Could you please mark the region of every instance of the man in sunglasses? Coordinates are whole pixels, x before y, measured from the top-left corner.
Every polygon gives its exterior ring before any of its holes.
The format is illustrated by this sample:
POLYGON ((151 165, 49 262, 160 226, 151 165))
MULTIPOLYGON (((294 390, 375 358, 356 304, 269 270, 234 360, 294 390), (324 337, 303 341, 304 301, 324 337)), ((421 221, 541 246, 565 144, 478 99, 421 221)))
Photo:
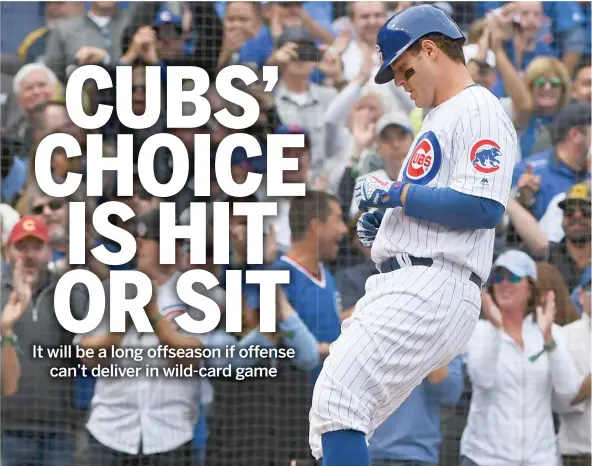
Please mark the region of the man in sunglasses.
POLYGON ((550 242, 549 261, 558 268, 565 279, 569 289, 573 291, 580 283, 584 270, 590 265, 591 245, 591 223, 590 219, 591 205, 591 195, 589 183, 581 183, 573 186, 567 191, 565 199, 558 204, 563 211, 563 229, 566 236, 559 242, 550 242))
POLYGON ((587 103, 574 102, 565 107, 560 111, 552 128, 553 143, 554 147, 544 152, 530 156, 515 166, 513 177, 513 185, 516 195, 516 199, 534 215, 537 220, 541 219, 554 196, 566 191, 575 184, 590 179, 590 174, 588 170, 587 155, 592 144, 591 119, 591 105, 587 103))

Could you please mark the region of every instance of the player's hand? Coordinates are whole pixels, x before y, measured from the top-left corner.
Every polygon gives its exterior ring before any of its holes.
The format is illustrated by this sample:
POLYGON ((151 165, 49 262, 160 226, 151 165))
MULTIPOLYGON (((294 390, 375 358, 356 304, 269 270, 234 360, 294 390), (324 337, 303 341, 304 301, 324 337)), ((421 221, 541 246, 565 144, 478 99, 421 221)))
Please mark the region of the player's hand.
POLYGON ((384 215, 382 211, 374 211, 372 212, 367 212, 360 216, 356 228, 358 237, 361 245, 366 248, 371 248, 374 241, 384 215))
POLYGON ((373 175, 369 175, 359 179, 354 188, 354 200, 355 204, 360 211, 366 211, 371 207, 375 207, 379 208, 384 207, 394 208, 402 206, 401 196, 404 184, 400 182, 393 182, 385 180, 373 175))
POLYGON ((546 343, 549 343, 552 339, 552 334, 551 332, 556 313, 556 303, 554 291, 549 291, 545 296, 544 302, 542 306, 538 306, 536 310, 537 319, 537 323, 542 333, 546 343))

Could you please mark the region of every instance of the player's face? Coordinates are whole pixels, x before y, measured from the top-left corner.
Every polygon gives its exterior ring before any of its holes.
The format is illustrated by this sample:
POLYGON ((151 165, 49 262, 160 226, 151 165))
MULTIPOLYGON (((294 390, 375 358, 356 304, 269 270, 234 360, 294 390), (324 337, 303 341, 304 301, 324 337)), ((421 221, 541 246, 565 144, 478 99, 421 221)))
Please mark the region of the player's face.
POLYGON ((406 52, 391 65, 394 72, 394 82, 397 87, 403 87, 418 108, 432 108, 434 101, 436 84, 437 80, 437 70, 434 61, 428 58, 425 48, 431 48, 430 41, 423 41, 421 51, 416 54, 410 52, 406 52))
POLYGON ((525 310, 531 293, 530 284, 527 278, 523 278, 516 276, 506 269, 500 268, 494 272, 492 279, 494 296, 499 308, 503 312, 507 312, 514 309, 525 310))
POLYGON ((324 222, 320 222, 318 231, 319 257, 320 260, 332 260, 336 258, 339 248, 339 244, 341 240, 347 233, 347 227, 343 221, 342 209, 339 203, 331 200, 330 205, 330 214, 324 222))

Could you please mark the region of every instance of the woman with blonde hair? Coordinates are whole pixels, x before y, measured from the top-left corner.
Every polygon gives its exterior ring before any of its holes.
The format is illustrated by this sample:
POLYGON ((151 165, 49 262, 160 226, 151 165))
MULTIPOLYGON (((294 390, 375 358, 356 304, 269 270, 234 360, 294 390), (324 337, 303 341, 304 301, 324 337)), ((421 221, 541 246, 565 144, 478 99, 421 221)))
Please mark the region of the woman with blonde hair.
POLYGON ((554 408, 558 410, 566 409, 579 392, 583 379, 578 373, 568 351, 563 329, 554 323, 556 315, 556 297, 551 290, 541 300, 536 263, 525 252, 510 249, 499 256, 493 266, 490 291, 483 291, 483 311, 486 319, 480 320, 466 350, 465 360, 472 387, 472 398, 466 427, 460 440, 461 466, 509 466, 519 464, 526 466, 544 466, 557 464, 558 456, 553 417, 554 408))
POLYGON ((554 120, 558 112, 570 102, 571 96, 571 82, 568 70, 562 62, 552 57, 537 57, 527 67, 524 74, 524 81, 531 94, 533 103, 532 111, 516 111, 509 98, 502 98, 500 102, 514 123, 520 140, 521 158, 524 159, 533 154, 539 153, 551 147, 552 143, 551 137, 548 127, 554 120))

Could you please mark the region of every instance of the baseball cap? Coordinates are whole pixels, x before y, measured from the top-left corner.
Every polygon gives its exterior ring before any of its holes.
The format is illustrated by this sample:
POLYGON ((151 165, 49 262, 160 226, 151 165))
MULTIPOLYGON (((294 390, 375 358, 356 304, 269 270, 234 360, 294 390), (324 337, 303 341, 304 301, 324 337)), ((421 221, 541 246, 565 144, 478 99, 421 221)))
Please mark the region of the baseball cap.
MULTIPOLYGON (((479 50, 479 44, 470 44, 463 47, 463 52, 465 59, 467 63, 471 60, 475 59, 477 57, 479 50)), ((489 67, 494 68, 496 67, 496 62, 495 53, 490 49, 488 49, 485 59, 485 62, 489 67)))
POLYGON ((275 129, 274 134, 304 134, 304 144, 306 148, 310 147, 310 138, 307 131, 302 127, 298 125, 293 124, 287 125, 284 124, 279 126, 275 129))
POLYGON ((411 122, 408 117, 404 114, 400 112, 395 111, 391 111, 387 113, 382 115, 377 122, 376 127, 376 136, 380 136, 385 129, 390 126, 396 126, 400 127, 406 131, 413 135, 414 134, 411 122))
POLYGON ((158 242, 160 238, 160 214, 158 209, 156 209, 137 217, 133 229, 134 235, 139 238, 150 239, 158 242))
POLYGON ((561 141, 566 136, 570 129, 575 127, 591 125, 592 119, 592 107, 590 103, 578 102, 572 102, 561 109, 557 115, 552 128, 554 142, 561 141))
POLYGON ((36 238, 45 243, 49 243, 50 239, 47 226, 41 218, 34 216, 24 216, 14 226, 8 238, 7 243, 10 244, 15 244, 28 237, 36 238))
POLYGON ((500 255, 493 264, 493 269, 504 268, 508 270, 513 274, 522 278, 527 277, 537 280, 537 267, 535 261, 527 254, 518 250, 508 250, 500 255))
POLYGON ((586 183, 580 183, 572 186, 566 193, 565 199, 559 202, 558 205, 561 209, 564 209, 568 201, 582 201, 590 203, 591 201, 591 195, 590 186, 586 183))
POLYGON ((165 24, 172 24, 181 27, 182 23, 181 17, 175 14, 167 8, 163 6, 159 11, 153 23, 153 27, 158 27, 165 24))

